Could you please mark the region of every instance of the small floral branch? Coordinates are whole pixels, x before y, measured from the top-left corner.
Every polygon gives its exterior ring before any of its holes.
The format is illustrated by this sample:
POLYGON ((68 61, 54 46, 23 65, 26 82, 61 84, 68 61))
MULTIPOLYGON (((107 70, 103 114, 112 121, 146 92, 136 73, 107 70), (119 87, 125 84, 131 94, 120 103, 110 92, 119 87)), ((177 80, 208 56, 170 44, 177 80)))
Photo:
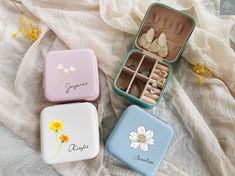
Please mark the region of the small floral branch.
POLYGON ((65 79, 71 72, 75 72, 76 70, 77 69, 73 66, 71 66, 67 68, 62 64, 58 64, 57 66, 57 70, 59 70, 62 74, 60 77, 60 79, 58 85, 60 86, 65 79))
POLYGON ((200 63, 195 64, 197 65, 193 65, 192 69, 197 75, 197 82, 199 83, 203 83, 205 80, 205 78, 209 78, 213 76, 214 75, 212 71, 212 69, 211 69, 205 65, 200 63))
POLYGON ((41 29, 38 24, 35 25, 32 19, 31 19, 26 15, 24 15, 22 10, 18 7, 17 3, 21 3, 15 0, 11 0, 11 1, 17 9, 21 12, 21 16, 19 20, 19 30, 15 33, 11 35, 13 36, 11 37, 16 38, 20 32, 24 37, 25 38, 33 42, 37 40, 42 32, 41 29))

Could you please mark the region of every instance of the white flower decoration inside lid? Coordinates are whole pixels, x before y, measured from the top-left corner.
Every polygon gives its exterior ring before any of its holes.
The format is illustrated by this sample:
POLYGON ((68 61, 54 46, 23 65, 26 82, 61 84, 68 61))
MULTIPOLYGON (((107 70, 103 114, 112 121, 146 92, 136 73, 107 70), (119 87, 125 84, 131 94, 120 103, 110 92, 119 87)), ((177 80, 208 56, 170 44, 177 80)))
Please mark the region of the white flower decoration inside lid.
POLYGON ((135 149, 139 147, 143 151, 148 151, 148 145, 154 145, 153 132, 152 130, 148 130, 147 132, 143 126, 141 126, 137 128, 137 132, 132 132, 129 134, 129 138, 131 141, 130 147, 135 149))

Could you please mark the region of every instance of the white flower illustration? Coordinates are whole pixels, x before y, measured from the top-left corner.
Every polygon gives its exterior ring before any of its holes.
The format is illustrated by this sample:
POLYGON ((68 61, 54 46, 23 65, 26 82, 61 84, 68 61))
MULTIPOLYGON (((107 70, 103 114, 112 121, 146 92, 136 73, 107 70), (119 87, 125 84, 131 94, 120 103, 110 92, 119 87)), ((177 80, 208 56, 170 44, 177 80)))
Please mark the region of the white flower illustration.
POLYGON ((68 67, 70 68, 63 67, 65 66, 62 64, 58 64, 57 67, 57 69, 61 71, 66 74, 69 74, 71 72, 75 72, 76 70, 77 69, 73 66, 68 67))
POLYGON ((68 74, 69 73, 69 69, 65 68, 63 70, 64 73, 68 74))
POLYGON ((70 66, 69 70, 73 72, 76 71, 75 67, 74 66, 70 66))
POLYGON ((148 151, 148 145, 154 145, 153 132, 152 130, 148 130, 147 132, 143 126, 141 126, 137 128, 137 132, 133 132, 129 133, 129 138, 131 141, 130 147, 135 149, 139 147, 143 151, 148 151))
POLYGON ((63 64, 58 64, 57 67, 58 70, 60 70, 64 68, 63 64))

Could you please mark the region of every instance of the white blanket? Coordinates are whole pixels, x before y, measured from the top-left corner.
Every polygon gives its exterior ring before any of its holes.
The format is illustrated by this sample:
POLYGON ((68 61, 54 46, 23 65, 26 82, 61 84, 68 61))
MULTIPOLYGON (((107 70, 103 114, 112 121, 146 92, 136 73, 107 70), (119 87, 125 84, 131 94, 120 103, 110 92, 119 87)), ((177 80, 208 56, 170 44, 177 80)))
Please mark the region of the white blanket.
MULTIPOLYGON (((92 48, 97 55, 100 73, 101 95, 97 103, 101 133, 101 150, 98 156, 92 160, 53 165, 56 170, 63 175, 69 176, 82 175, 136 175, 136 172, 130 170, 126 166, 110 156, 104 149, 105 141, 123 110, 130 102, 114 93, 111 86, 115 73, 123 61, 123 57, 128 51, 134 36, 148 7, 154 1, 150 0, 82 0, 78 1, 72 0, 21 0, 20 9, 40 23, 42 33, 37 41, 32 43, 21 37, 14 38, 10 36, 18 30, 20 14, 19 10, 9 0, 0 0, 0 95, 1 99, 0 106, 0 122, 26 140, 35 150, 39 150, 39 116, 41 109, 50 104, 44 99, 42 84, 42 76, 44 59, 48 51, 72 48, 92 48)), ((150 112, 172 125, 176 133, 174 140, 159 170, 158 175, 235 175, 235 102, 234 98, 235 92, 235 56, 234 51, 231 47, 235 42, 235 18, 231 16, 218 17, 219 2, 215 0, 200 1, 192 0, 182 1, 178 0, 160 1, 179 10, 183 10, 194 16, 197 22, 197 26, 189 42, 181 60, 174 64, 174 73, 163 98, 157 107, 150 112), (196 74, 191 70, 192 65, 199 62, 203 63, 213 69, 215 77, 207 79, 202 84, 196 83, 196 74)))

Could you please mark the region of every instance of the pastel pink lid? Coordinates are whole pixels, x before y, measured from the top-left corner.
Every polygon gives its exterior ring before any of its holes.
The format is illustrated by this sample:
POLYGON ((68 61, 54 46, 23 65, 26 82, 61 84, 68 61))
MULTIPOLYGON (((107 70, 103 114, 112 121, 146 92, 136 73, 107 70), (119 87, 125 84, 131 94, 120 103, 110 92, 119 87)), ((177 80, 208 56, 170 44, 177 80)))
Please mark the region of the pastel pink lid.
POLYGON ((60 102, 81 100, 88 101, 92 101, 98 98, 99 94, 99 84, 98 73, 97 60, 93 50, 89 49, 81 49, 77 50, 72 50, 52 51, 48 53, 45 60, 44 79, 44 91, 46 99, 51 102, 60 102))

